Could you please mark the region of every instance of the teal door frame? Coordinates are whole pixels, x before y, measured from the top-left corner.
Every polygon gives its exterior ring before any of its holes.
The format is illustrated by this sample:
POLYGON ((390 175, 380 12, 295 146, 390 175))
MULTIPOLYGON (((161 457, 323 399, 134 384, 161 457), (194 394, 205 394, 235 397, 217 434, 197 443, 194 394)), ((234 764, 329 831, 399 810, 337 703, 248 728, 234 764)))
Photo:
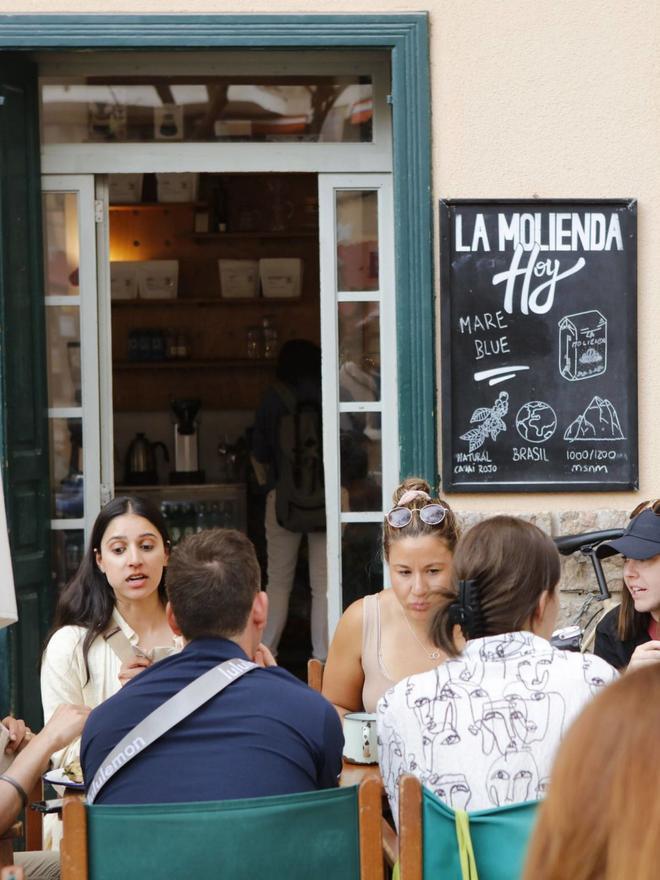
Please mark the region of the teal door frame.
MULTIPOLYGON (((430 86, 428 14, 378 15, 0 15, 0 63, 31 51, 103 50, 278 49, 379 49, 391 52, 395 239, 400 470, 403 475, 417 474, 437 484, 436 401, 432 240, 433 222, 431 177, 430 86)), ((14 565, 18 591, 23 582, 21 597, 37 611, 48 603, 48 502, 47 467, 45 338, 42 285, 29 284, 19 303, 12 303, 7 285, 0 284, 0 316, 5 316, 0 336, 14 340, 10 355, 0 349, 0 461, 8 492, 7 502, 14 565), (18 364, 29 365, 30 392, 21 405, 22 421, 35 423, 33 457, 42 477, 30 476, 30 508, 26 499, 23 449, 3 430, 9 409, 19 406, 5 382, 11 382, 18 364), (35 510, 31 518, 24 513, 35 510)), ((44 625, 21 612, 21 619, 9 647, 0 635, 0 697, 10 698, 13 709, 38 725, 39 701, 36 671, 44 625)), ((23 263, 40 274, 41 243, 37 233, 29 237, 30 258, 23 263)), ((31 178, 38 175, 38 145, 35 137, 24 143, 23 154, 30 159, 31 178)), ((0 218, 8 219, 12 204, 0 204, 0 218)), ((26 220, 33 226, 40 222, 37 207, 26 220)), ((24 123, 35 128, 37 112, 24 123)), ((0 268, 2 263, 3 238, 0 242, 0 268)))
POLYGON ((379 15, 101 15, 0 15, 0 50, 29 51, 91 49, 137 50, 154 49, 301 49, 382 49, 391 51, 397 311, 398 387, 400 465, 401 475, 418 474, 435 484, 437 480, 436 401, 432 240, 433 221, 431 179, 430 85, 428 17, 427 13, 379 15))
POLYGON ((19 624, 0 634, 0 713, 13 709, 32 725, 39 724, 41 712, 37 666, 41 645, 51 617, 48 457, 45 330, 43 296, 37 77, 36 66, 19 53, 1 53, 0 58, 0 401, 0 463, 4 488, 19 624))

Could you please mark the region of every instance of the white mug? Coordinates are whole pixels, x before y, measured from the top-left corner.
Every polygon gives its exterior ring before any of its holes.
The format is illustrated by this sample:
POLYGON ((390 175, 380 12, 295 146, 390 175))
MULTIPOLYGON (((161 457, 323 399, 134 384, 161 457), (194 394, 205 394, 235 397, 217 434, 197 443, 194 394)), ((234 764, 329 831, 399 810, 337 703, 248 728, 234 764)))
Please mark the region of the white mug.
POLYGON ((376 718, 375 713, 357 712, 344 715, 344 750, 343 755, 345 759, 351 762, 361 764, 373 764, 378 762, 376 718))

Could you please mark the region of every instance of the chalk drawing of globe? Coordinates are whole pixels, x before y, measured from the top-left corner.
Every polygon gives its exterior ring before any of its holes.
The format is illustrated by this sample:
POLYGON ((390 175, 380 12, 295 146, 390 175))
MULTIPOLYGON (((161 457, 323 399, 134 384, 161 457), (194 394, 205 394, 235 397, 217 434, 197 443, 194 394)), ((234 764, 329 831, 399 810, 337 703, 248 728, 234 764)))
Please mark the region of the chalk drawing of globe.
POLYGON ((550 405, 542 401, 530 401, 521 406, 516 415, 515 423, 517 431, 526 442, 533 443, 545 443, 554 435, 557 425, 556 413, 550 405))

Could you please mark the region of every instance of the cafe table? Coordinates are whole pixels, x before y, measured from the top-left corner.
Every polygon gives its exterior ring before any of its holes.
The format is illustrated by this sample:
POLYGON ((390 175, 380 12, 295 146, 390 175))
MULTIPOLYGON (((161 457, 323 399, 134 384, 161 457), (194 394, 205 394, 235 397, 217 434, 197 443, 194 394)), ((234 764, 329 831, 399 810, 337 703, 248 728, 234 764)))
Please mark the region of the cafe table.
POLYGON ((346 787, 354 785, 359 785, 365 778, 377 778, 382 784, 382 779, 378 763, 372 764, 359 764, 343 759, 342 770, 339 779, 339 783, 340 787, 346 787))

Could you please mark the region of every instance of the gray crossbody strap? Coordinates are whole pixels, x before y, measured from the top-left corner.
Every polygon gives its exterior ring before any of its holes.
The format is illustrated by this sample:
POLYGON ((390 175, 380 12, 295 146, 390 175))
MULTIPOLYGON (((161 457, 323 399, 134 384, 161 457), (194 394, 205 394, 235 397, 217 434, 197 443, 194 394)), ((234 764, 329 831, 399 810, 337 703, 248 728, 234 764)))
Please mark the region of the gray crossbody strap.
POLYGON ((86 799, 88 804, 93 803, 102 787, 117 771, 169 730, 241 676, 260 667, 256 664, 239 658, 225 661, 198 677, 148 715, 125 736, 121 740, 104 760, 87 789, 86 799))
POLYGON ((118 625, 111 625, 103 634, 103 638, 111 648, 122 664, 128 663, 132 660, 134 660, 136 655, 130 641, 118 625))

